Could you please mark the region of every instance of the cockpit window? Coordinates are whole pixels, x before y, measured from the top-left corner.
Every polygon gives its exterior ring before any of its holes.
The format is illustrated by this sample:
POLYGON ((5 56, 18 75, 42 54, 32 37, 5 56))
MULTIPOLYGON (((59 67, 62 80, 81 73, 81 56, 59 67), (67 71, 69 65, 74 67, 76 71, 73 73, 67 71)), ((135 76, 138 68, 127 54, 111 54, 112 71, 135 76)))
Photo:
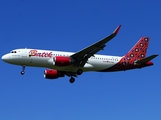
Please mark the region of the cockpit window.
POLYGON ((12 51, 9 53, 16 53, 16 51, 12 51))

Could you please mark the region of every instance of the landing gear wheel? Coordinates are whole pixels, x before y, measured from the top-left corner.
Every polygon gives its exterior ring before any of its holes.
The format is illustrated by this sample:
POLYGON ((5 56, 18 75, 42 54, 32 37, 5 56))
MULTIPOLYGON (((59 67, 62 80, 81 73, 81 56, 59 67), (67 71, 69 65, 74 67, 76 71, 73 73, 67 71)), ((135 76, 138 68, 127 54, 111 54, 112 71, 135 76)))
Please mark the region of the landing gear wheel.
POLYGON ((69 81, 70 83, 74 83, 75 82, 75 78, 71 77, 69 81))
POLYGON ((25 73, 25 65, 22 65, 22 68, 21 75, 24 75, 25 73))
POLYGON ((83 70, 82 69, 78 69, 77 74, 77 75, 81 75, 83 72, 83 70))
POLYGON ((21 75, 24 75, 26 73, 23 71, 21 71, 21 75))

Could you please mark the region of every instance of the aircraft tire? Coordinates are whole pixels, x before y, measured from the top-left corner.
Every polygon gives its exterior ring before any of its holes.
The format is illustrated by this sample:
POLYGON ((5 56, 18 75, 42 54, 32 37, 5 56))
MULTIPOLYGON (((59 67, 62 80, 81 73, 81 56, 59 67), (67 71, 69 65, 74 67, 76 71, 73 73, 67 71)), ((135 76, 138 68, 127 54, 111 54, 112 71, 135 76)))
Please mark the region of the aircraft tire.
POLYGON ((71 77, 69 81, 70 83, 74 83, 75 82, 75 78, 71 77))
POLYGON ((83 72, 83 70, 82 69, 78 69, 77 74, 77 75, 81 75, 83 72))
POLYGON ((26 73, 23 71, 21 71, 21 75, 24 75, 26 73))

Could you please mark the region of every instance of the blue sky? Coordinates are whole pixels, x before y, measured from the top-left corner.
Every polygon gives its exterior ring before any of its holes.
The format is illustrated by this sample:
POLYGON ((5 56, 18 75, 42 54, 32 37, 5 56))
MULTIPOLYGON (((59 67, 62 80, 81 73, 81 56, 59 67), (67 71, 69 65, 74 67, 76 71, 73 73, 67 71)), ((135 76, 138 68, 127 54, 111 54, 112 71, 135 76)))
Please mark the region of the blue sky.
MULTIPOLYGON (((60 120, 90 120, 88 119, 97 120, 99 119, 104 120, 157 120, 161 120, 161 79, 160 70, 161 72, 160 56, 152 61, 156 64, 151 67, 123 72, 107 73, 98 73, 94 72, 84 73, 76 79, 75 84, 70 84, 68 77, 61 78, 56 80, 50 81, 43 78, 43 74, 44 68, 37 68, 27 67, 24 77, 20 75, 21 67, 7 64, 1 60, 0 64, 1 68, 0 91, 0 120, 33 120, 37 119, 42 120, 46 119, 51 120, 55 119, 60 120)), ((122 26, 119 33, 112 41, 110 41, 107 45, 104 51, 100 51, 99 54, 117 55, 121 56, 127 53, 130 48, 138 41, 140 37, 145 36, 151 37, 147 55, 150 55, 156 53, 161 54, 160 46, 161 44, 160 38, 161 18, 160 12, 161 10, 161 1, 157 0, 146 0, 148 1, 138 0, 133 1, 125 0, 120 1, 118 0, 98 0, 71 0, 67 1, 45 0, 33 1, 35 0, 0 0, 0 38, 1 42, 0 47, 0 54, 1 56, 16 48, 33 48, 57 50, 68 51, 77 51, 101 39, 110 34, 120 23, 122 26)))

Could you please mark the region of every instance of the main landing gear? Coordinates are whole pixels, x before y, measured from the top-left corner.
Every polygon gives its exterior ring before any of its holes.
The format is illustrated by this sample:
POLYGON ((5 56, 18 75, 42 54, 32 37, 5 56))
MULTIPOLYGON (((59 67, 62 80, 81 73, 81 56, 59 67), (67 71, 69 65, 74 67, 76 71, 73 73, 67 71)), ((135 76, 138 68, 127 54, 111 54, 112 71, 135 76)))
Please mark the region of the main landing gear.
POLYGON ((69 81, 70 83, 74 83, 75 82, 75 78, 71 77, 69 81))
POLYGON ((25 73, 25 65, 22 65, 22 68, 21 75, 24 75, 25 73))
POLYGON ((83 70, 82 69, 78 69, 77 74, 77 75, 81 75, 83 72, 83 70))
MULTIPOLYGON (((83 70, 82 69, 78 69, 76 73, 77 75, 81 75, 83 72, 83 70)), ((69 81, 70 83, 74 83, 75 81, 75 79, 72 75, 69 81)))

